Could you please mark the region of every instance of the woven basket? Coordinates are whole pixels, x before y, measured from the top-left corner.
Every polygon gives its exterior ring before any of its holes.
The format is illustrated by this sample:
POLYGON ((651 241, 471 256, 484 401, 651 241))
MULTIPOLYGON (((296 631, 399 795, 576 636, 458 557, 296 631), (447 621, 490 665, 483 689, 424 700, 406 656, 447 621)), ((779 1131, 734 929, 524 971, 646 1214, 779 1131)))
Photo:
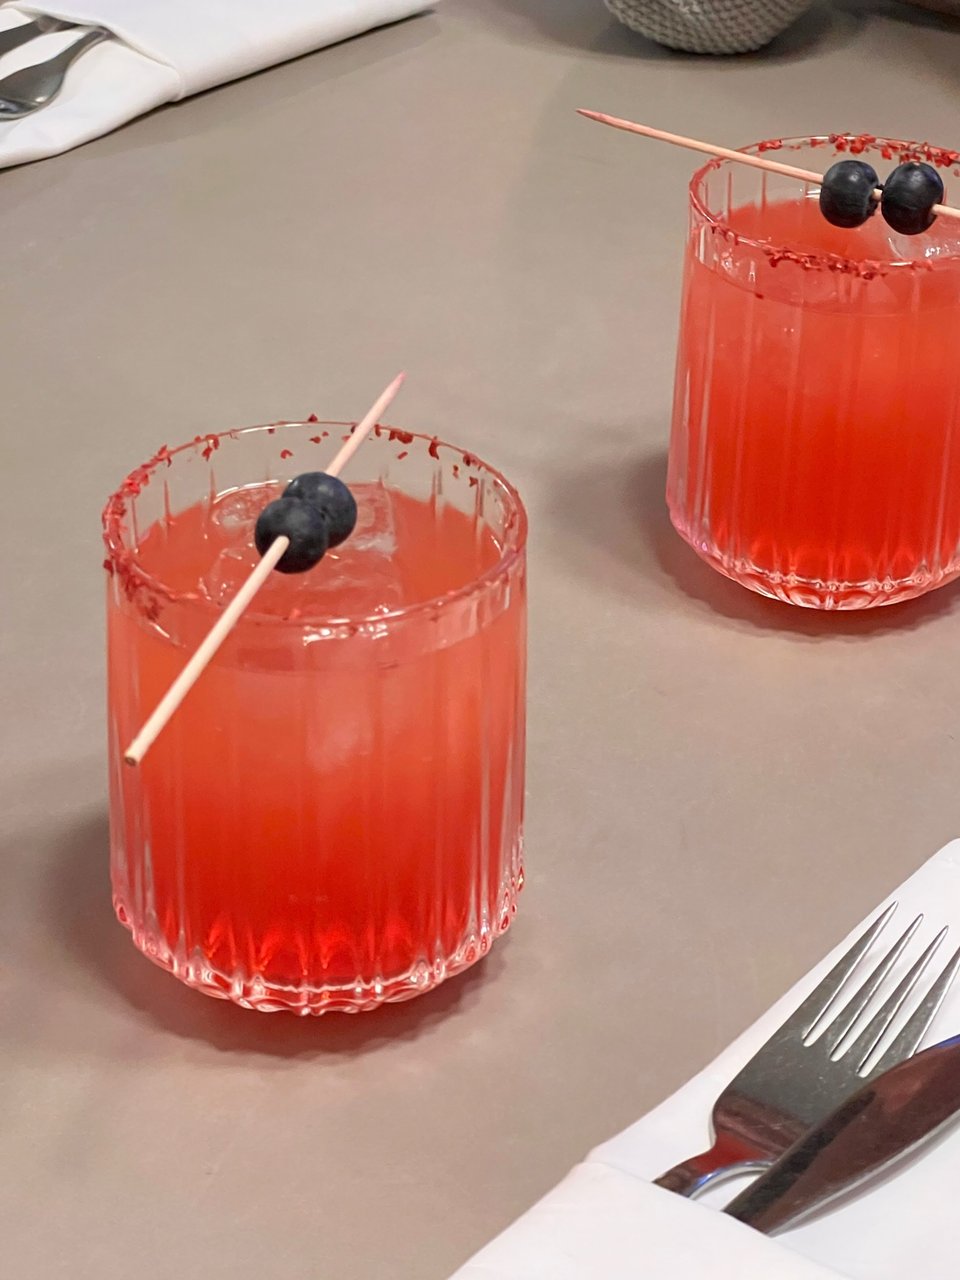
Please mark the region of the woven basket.
MULTIPOLYGON (((788 27, 809 7, 812 0, 604 0, 607 7, 621 22, 648 38, 666 47, 689 52, 708 54, 733 54, 754 51, 763 47, 788 27)), ((906 0, 919 7, 952 16, 960 16, 960 0, 906 0)))
POLYGON ((707 54, 736 54, 760 49, 789 26, 809 7, 811 0, 605 0, 606 7, 622 22, 632 29, 661 45, 683 51, 707 54))

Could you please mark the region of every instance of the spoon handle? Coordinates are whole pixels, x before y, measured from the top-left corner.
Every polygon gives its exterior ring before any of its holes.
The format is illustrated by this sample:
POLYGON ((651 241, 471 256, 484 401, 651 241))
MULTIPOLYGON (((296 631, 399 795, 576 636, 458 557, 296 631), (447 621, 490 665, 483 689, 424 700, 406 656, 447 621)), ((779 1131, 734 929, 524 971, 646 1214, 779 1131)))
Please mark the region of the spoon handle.
POLYGON ((45 105, 61 91, 68 70, 75 60, 90 48, 110 37, 111 33, 102 28, 93 28, 86 33, 56 56, 32 69, 37 74, 29 95, 36 103, 38 108, 45 105))

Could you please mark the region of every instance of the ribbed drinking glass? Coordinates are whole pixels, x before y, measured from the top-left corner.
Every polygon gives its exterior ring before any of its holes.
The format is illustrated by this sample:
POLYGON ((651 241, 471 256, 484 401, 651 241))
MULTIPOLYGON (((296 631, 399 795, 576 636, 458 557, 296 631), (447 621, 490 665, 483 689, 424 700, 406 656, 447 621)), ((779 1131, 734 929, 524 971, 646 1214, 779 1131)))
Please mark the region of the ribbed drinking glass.
POLYGON ((251 535, 257 512, 298 472, 322 469, 346 428, 312 421, 238 430, 162 452, 131 475, 106 506, 112 874, 115 909, 141 951, 194 988, 261 1010, 360 1010, 421 993, 477 960, 509 925, 521 885, 525 700, 525 514, 518 495, 503 477, 475 457, 430 438, 380 428, 352 459, 347 477, 361 511, 355 533, 307 574, 273 574, 138 769, 123 764, 123 750, 257 559, 251 535))
MULTIPOLYGON (((668 503, 676 529, 710 565, 749 588, 787 602, 826 609, 852 609, 906 600, 957 577, 960 566, 960 222, 943 218, 915 238, 895 234, 877 213, 855 231, 831 227, 819 212, 817 187, 726 161, 712 161, 693 178, 669 466, 668 503)), ((958 153, 882 139, 835 137, 761 144, 754 149, 805 169, 823 172, 839 157, 857 156, 873 164, 882 179, 902 159, 919 159, 938 166, 948 185, 960 170, 958 153)))

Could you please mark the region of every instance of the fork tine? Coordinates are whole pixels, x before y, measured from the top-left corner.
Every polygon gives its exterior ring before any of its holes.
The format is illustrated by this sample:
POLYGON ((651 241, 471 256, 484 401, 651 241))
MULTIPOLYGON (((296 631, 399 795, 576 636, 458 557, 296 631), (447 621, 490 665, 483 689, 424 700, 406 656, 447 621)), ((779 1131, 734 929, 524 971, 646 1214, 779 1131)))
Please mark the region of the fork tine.
POLYGON ((856 1070, 860 1071, 877 1046, 880 1040, 922 974, 934 954, 941 944, 948 931, 945 926, 932 941, 864 1029, 847 1047, 842 1049, 837 1056, 842 1057, 850 1054, 855 1062, 856 1070))
POLYGON ((897 903, 893 902, 876 919, 784 1023, 777 1034, 796 1033, 805 1040, 814 1029, 840 993, 854 969, 896 909, 897 903))
POLYGON ((939 977, 901 1031, 868 1074, 867 1078, 872 1078, 909 1057, 919 1048, 925 1034, 939 1010, 960 968, 960 948, 957 949, 941 973, 939 977))
POLYGON ((883 957, 856 993, 836 1016, 821 1038, 822 1047, 831 1054, 852 1029, 923 920, 920 913, 883 957))

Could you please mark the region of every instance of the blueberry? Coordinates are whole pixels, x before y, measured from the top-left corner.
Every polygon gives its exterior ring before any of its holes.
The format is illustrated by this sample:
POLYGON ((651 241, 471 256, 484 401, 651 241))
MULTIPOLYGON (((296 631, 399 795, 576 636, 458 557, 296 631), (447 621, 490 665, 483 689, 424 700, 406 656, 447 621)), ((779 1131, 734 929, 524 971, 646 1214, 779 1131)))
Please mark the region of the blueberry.
POLYGON ((882 216, 894 230, 905 235, 916 235, 928 229, 935 219, 932 206, 943 201, 944 189, 942 179, 935 169, 928 164, 916 162, 908 162, 897 166, 884 185, 881 203, 882 216))
POLYGON ((873 193, 879 182, 877 173, 870 165, 862 161, 846 159, 835 163, 824 176, 819 195, 820 209, 827 221, 836 226, 846 228, 855 228, 866 222, 876 209, 873 193))
POLYGON ((293 479, 284 490, 284 497, 295 497, 309 502, 320 510, 327 522, 329 548, 339 546, 352 532, 357 522, 357 504, 351 491, 340 479, 321 471, 304 473, 293 479))
POLYGON ((260 513, 255 526, 254 540, 261 557, 277 538, 282 535, 290 539, 290 543, 276 567, 282 573, 299 573, 310 569, 322 559, 329 545, 327 523, 320 511, 310 503, 298 498, 284 496, 267 504, 260 513))

